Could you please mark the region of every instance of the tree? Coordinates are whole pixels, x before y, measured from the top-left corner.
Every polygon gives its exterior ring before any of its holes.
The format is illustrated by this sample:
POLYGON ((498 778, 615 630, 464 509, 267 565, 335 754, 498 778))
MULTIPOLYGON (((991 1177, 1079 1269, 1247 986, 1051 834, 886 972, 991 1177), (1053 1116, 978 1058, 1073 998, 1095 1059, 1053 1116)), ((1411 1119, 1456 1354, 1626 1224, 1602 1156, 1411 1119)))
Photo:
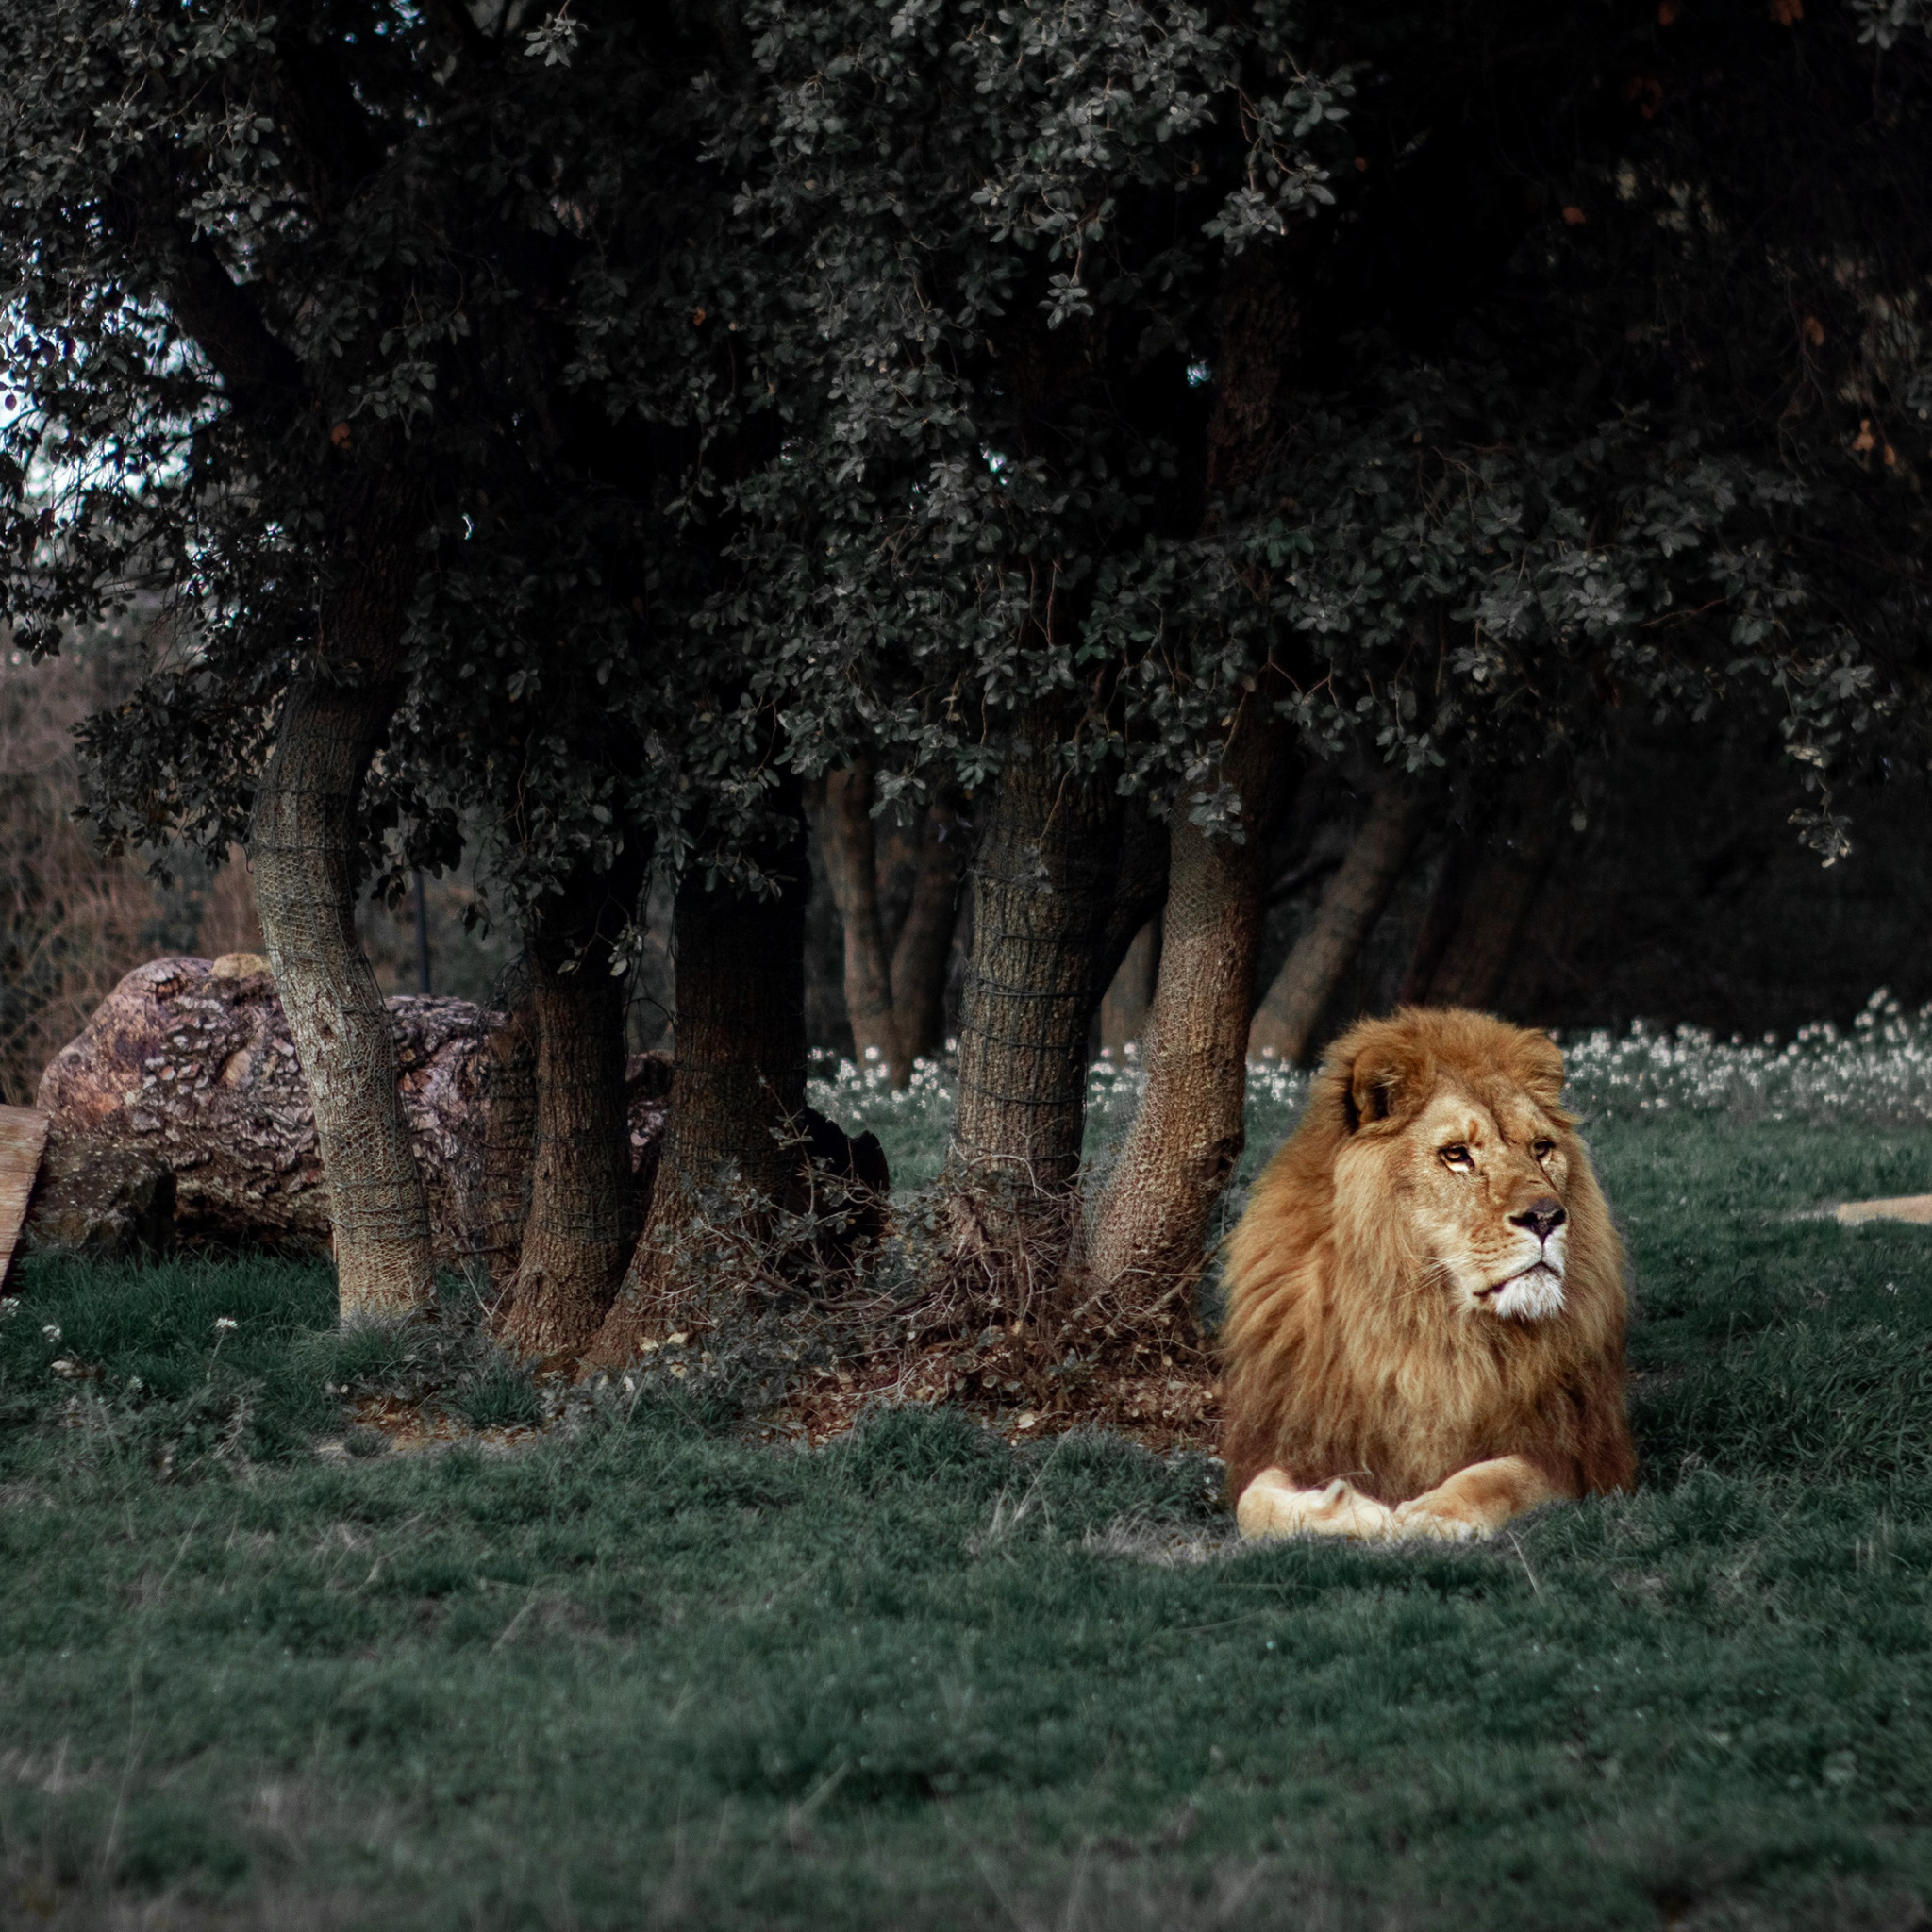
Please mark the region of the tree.
POLYGON ((770 99, 726 124, 762 259, 808 260, 813 304, 792 324, 798 352, 840 372, 778 462, 741 492, 762 569, 749 619, 771 638, 771 688, 783 691, 794 758, 808 764, 868 755, 888 805, 941 774, 985 794, 950 1176, 960 1258, 1015 1282, 1052 1281, 1072 1228, 1069 1194, 1080 1156, 1087 1027, 1101 991, 1146 908, 1106 956, 1117 895, 1126 717, 1169 705, 1168 742, 1142 744, 1135 782, 1200 750, 1199 723, 1224 711, 1228 684, 1141 698, 1094 634, 1108 559, 1140 545, 1175 475, 1174 433, 1208 412, 1187 381, 1187 324, 1208 298, 1208 266, 1226 237, 1260 237, 1322 186, 1289 128, 1320 124, 1333 95, 1288 75, 1242 128, 1239 34, 1185 14, 1082 7, 1054 14, 924 4, 886 22, 840 7, 758 15, 770 99), (1123 382, 1138 383, 1139 408, 1122 408, 1123 382))
POLYGON ((697 7, 642 20, 613 7, 513 32, 507 13, 347 0, 290 22, 205 6, 157 15, 78 1, 8 15, 6 251, 17 409, 5 427, 6 614, 37 653, 145 582, 168 587, 184 635, 127 705, 92 726, 93 817, 111 842, 192 841, 217 854, 246 831, 267 944, 308 1076, 325 1160, 344 1312, 391 1313, 421 1303, 430 1275, 423 1191, 394 1115, 393 1047, 352 922, 355 891, 371 867, 447 861, 467 828, 492 840, 503 902, 530 931, 541 1045, 537 1235, 515 1303, 529 1340, 584 1326, 566 1307, 608 1299, 624 1215, 608 1199, 622 1139, 621 1049, 607 977, 657 832, 691 812, 661 733, 699 682, 656 648, 652 535, 689 464, 688 415, 647 437, 622 425, 631 380, 672 324, 661 299, 683 267, 666 245, 705 214, 678 198, 695 154, 684 124, 691 75, 730 27, 697 7), (614 316, 625 275, 642 286, 631 313, 614 316), (587 33, 597 59, 571 58, 587 33))
POLYGON ((1341 862, 1322 890, 1310 925, 1300 935, 1252 1018, 1247 1043, 1250 1055, 1274 1054, 1293 1064, 1308 1064, 1318 1029, 1341 982, 1387 904, 1414 848, 1423 815, 1421 798, 1413 786, 1396 780, 1375 788, 1341 862))
MULTIPOLYGON (((420 1188, 392 1125, 350 898, 366 867, 437 860, 481 824, 501 899, 528 931, 553 1149, 544 1226, 586 1233, 531 1256, 511 1321, 537 1349, 589 1332, 624 1244, 605 1128, 616 1041, 606 981, 645 863, 677 877, 681 1097, 647 1253, 724 1163, 768 1195, 797 1172, 800 779, 869 773, 872 821, 967 791, 981 826, 948 1209, 959 1319, 1185 1288, 1236 1157, 1264 830, 1301 761, 1350 754, 1471 799, 1524 781, 1542 838, 1624 703, 1704 711, 1751 682, 1777 693, 1809 799, 1800 829, 1830 857, 1846 838, 1828 786, 1921 675, 1919 283, 1925 274, 1925 53, 1914 8, 1607 9, 1221 7, 848 0, 638 17, 612 5, 515 31, 459 8, 335 4, 290 27, 195 6, 163 17, 68 0, 9 16, 6 221, 16 411, 0 430, 8 616, 36 651, 142 579, 176 585, 184 648, 92 737, 98 822, 124 843, 188 836, 217 851, 253 820, 269 941, 325 1124, 348 1307, 408 1306, 427 1281, 420 1188), (1143 1124, 1087 1242, 1076 1189, 1092 1007, 1171 874, 1143 1124)), ((899 1035, 898 992, 857 872, 851 900, 872 1001, 899 1035)), ((598 1350, 620 1348, 658 1265, 640 1259, 598 1350)))
MULTIPOLYGON (((1735 236, 1757 247, 1771 208, 1794 246, 1816 246, 1829 222, 1790 221, 1766 175, 1787 165, 1769 129, 1794 87, 1788 25, 1722 9, 1686 64, 1725 62, 1687 135, 1659 117, 1647 76, 1667 24, 1592 9, 1318 9, 994 8, 932 0, 882 19, 835 4, 756 15, 768 96, 720 137, 747 180, 741 206, 768 259, 800 261, 797 355, 837 366, 823 407, 742 495, 764 570, 756 609, 799 760, 869 759, 883 793, 941 765, 987 791, 952 1178, 960 1256, 1022 1306, 1069 1247, 1093 955, 1122 794, 1141 794, 1202 852, 1187 860, 1208 897, 1174 894, 1149 1061, 1238 1124, 1241 1062, 1218 931, 1251 963, 1257 870, 1213 849, 1249 837, 1277 782, 1230 784, 1245 721, 1272 708, 1306 755, 1372 748, 1402 777, 1447 767, 1467 793, 1539 773, 1537 810, 1560 824, 1575 771, 1625 701, 1703 711, 1760 675, 1787 693, 1793 746, 1813 761, 1848 715, 1875 716, 1880 680, 1822 608, 1792 536, 1823 500, 1751 399, 1777 355, 1688 362, 1645 316, 1722 309, 1748 291, 1758 334, 1785 301, 1752 269, 1706 305, 1701 278, 1748 244, 1693 248, 1624 176, 1639 155, 1659 188, 1685 153, 1737 175, 1735 236)), ((1190 1269, 1240 1127, 1196 1141, 1154 1078, 1135 1177, 1110 1195, 1086 1264, 1142 1270, 1143 1241, 1107 1231, 1117 1213, 1190 1269)), ((1841 18, 1830 48, 1847 84, 1863 58, 1841 18)))
POLYGON ((894 932, 882 899, 884 865, 875 828, 875 790, 865 759, 844 770, 827 773, 818 788, 813 818, 843 933, 843 992, 858 1058, 883 1059, 897 1089, 908 1086, 914 1060, 938 1051, 942 1031, 944 986, 966 850, 965 828, 943 794, 916 819, 911 842, 913 883, 894 932))

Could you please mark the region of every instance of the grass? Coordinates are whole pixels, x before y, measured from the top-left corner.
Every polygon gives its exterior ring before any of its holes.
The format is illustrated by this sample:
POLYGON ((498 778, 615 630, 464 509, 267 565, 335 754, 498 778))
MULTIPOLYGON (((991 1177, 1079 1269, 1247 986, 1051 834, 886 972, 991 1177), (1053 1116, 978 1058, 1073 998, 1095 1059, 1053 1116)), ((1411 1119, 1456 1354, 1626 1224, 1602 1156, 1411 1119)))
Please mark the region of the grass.
POLYGON ((1012 1451, 954 1414, 893 1411, 816 1453, 757 1447, 697 1395, 593 1407, 524 1450, 318 1457, 344 1428, 346 1396, 442 1377, 479 1424, 526 1420, 532 1391, 450 1324, 429 1336, 320 1333, 329 1296, 321 1271, 266 1262, 105 1269, 30 1261, 0 1337, 0 1924, 571 1928, 646 1926, 1913 1927, 1932 1890, 1932 1230, 1815 1218, 1824 1203, 1932 1186, 1932 1146, 1921 1129, 1734 1116, 1733 1112, 1606 1108, 1592 1140, 1638 1264, 1635 1414, 1647 1468, 1635 1496, 1547 1513, 1478 1550, 1231 1549, 1212 1464, 1079 1436, 1012 1451))

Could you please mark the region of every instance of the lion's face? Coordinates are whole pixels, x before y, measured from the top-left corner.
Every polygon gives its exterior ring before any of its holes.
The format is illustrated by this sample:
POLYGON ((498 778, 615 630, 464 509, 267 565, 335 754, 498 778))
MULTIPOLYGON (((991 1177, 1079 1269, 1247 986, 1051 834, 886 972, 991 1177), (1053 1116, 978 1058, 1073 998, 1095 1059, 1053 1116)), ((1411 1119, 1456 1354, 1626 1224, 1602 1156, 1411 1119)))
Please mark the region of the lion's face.
POLYGON ((1336 1173, 1339 1207, 1347 1201, 1356 1210, 1340 1216, 1343 1227, 1380 1223, 1374 1239, 1379 1248, 1391 1241, 1470 1318, 1541 1322, 1562 1312, 1569 1223, 1566 1194, 1571 1174, 1569 1123, 1554 1106, 1507 1076, 1470 1083, 1435 1069, 1426 1093, 1407 1092, 1381 1120, 1368 1119, 1340 1152, 1336 1173))
POLYGON ((1491 1094, 1487 1105, 1451 1089, 1436 1095, 1403 1138, 1400 1157, 1408 1180, 1407 1198, 1420 1245, 1465 1311, 1524 1321, 1546 1320, 1561 1311, 1569 1219, 1563 1196, 1569 1170, 1561 1129, 1524 1093, 1491 1094))

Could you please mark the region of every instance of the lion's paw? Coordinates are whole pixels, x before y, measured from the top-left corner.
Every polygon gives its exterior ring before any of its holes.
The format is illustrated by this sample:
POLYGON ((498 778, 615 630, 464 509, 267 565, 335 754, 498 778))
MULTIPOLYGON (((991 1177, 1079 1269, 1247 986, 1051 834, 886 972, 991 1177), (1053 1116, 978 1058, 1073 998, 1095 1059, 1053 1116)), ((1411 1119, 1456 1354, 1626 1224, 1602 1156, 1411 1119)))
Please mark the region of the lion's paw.
POLYGON ((1392 1535, 1403 1540, 1426 1540, 1458 1542, 1474 1541, 1488 1534, 1481 1526, 1464 1519, 1421 1507, 1418 1500, 1397 1506, 1391 1513, 1393 1519, 1392 1535))
POLYGON ((1396 1533, 1394 1512, 1338 1477, 1322 1489, 1296 1489, 1281 1471, 1269 1470, 1253 1479, 1237 1505, 1237 1524, 1244 1539, 1273 1540, 1304 1535, 1318 1535, 1355 1540, 1381 1541, 1396 1533))

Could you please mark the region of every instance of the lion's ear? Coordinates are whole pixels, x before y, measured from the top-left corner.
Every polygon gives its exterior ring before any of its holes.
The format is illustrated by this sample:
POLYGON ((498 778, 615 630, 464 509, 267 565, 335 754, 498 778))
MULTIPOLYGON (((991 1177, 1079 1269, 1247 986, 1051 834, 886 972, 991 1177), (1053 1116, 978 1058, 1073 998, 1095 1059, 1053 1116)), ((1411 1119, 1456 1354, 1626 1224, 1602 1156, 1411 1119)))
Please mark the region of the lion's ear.
POLYGON ((1542 1106, 1555 1110, 1560 1104, 1565 1083, 1565 1067, 1561 1051, 1548 1036, 1539 1032, 1525 1031, 1521 1038, 1517 1072, 1521 1084, 1542 1106))
POLYGON ((1348 1072, 1348 1124, 1351 1130, 1400 1115, 1429 1089, 1430 1070, 1428 1057, 1410 1042, 1396 1039, 1381 1039, 1365 1043, 1353 1059, 1348 1072))

